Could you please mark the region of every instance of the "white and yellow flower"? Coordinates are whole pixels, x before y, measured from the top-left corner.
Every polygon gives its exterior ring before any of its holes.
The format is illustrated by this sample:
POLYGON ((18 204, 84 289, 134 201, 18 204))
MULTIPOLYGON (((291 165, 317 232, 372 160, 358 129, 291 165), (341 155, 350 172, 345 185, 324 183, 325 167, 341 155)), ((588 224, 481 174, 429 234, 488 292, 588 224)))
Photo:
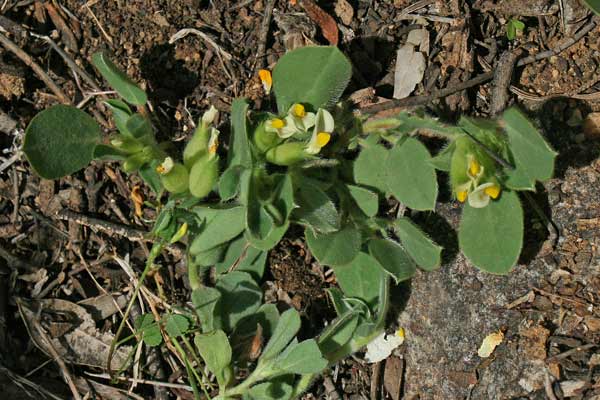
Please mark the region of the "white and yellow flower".
POLYGON ((268 119, 265 123, 265 131, 270 132, 276 133, 279 137, 283 139, 288 138, 301 131, 296 127, 296 126, 291 116, 288 115, 284 118, 274 118, 268 119))
POLYGON ((495 199, 499 197, 501 190, 500 186, 493 182, 488 182, 478 186, 468 194, 468 202, 471 207, 476 208, 481 208, 486 207, 489 203, 491 199, 495 199))
POLYGON ((325 109, 318 109, 316 116, 315 123, 312 136, 305 150, 309 154, 313 155, 319 153, 321 149, 329 143, 332 134, 334 130, 334 120, 332 115, 325 109))
POLYGON ((499 197, 502 188, 494 181, 489 181, 481 184, 479 183, 484 174, 484 167, 477 161, 473 155, 469 154, 468 159, 467 175, 470 180, 455 188, 457 200, 463 203, 467 201, 472 208, 482 208, 487 206, 491 199, 495 199, 499 197))
POLYGON ((291 106, 289 110, 287 115, 295 125, 300 131, 307 131, 315 125, 316 116, 315 113, 307 112, 304 106, 300 103, 296 103, 291 106))

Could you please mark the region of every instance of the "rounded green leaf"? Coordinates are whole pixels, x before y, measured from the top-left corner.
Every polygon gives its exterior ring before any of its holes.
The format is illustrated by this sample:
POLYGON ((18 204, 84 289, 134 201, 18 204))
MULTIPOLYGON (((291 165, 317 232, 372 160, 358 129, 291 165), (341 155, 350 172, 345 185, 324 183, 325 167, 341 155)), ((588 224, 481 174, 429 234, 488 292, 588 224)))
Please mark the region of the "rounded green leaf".
POLYGON ((85 167, 93 158, 94 151, 100 139, 101 131, 99 126, 94 119, 84 112, 72 106, 62 105, 56 105, 41 112, 33 118, 26 130, 23 148, 25 154, 35 172, 44 179, 56 179, 73 173, 85 167))
POLYGON ((147 94, 140 88, 123 72, 112 62, 104 52, 97 52, 92 57, 92 62, 114 90, 129 103, 137 105, 144 105, 147 101, 147 94))
POLYGON ((261 305, 262 293, 258 286, 248 273, 238 271, 234 271, 226 275, 222 276, 217 280, 216 287, 221 294, 221 301, 220 305, 222 316, 224 329, 230 332, 240 320, 256 312, 261 305))
POLYGON ((348 84, 352 74, 352 65, 346 57, 336 46, 308 46, 296 49, 285 54, 278 62, 273 71, 273 88, 277 101, 278 110, 282 114, 286 112, 293 103, 301 103, 311 105, 315 110, 320 107, 325 108, 332 106, 337 102, 348 84))
POLYGON ((141 338, 146 345, 152 347, 157 346, 161 344, 163 339, 158 325, 155 321, 153 315, 149 313, 138 316, 135 321, 134 324, 137 333, 141 334, 141 338))
POLYGON ((364 186, 373 188, 382 193, 386 193, 388 190, 386 185, 385 170, 385 163, 389 155, 389 151, 384 147, 378 144, 375 144, 368 147, 363 148, 357 158, 354 162, 353 167, 354 178, 355 182, 364 186))
POLYGON ((515 192, 504 191, 498 200, 490 201, 488 206, 481 208, 474 208, 465 203, 459 233, 459 244, 462 251, 477 267, 485 271, 496 274, 507 274, 516 263, 521 252, 524 228, 523 223, 523 211, 518 196, 515 192))
POLYGON ((189 320, 185 316, 177 314, 169 314, 164 317, 165 326, 165 330, 169 336, 173 338, 181 336, 188 330, 190 325, 189 320))
POLYGON ((437 179, 434 166, 431 163, 431 157, 426 147, 416 139, 412 138, 408 138, 400 142, 390 150, 389 156, 385 163, 385 177, 388 188, 392 195, 408 207, 415 210, 432 210, 434 209, 438 191, 437 179))
POLYGON ((384 270, 388 273, 395 279, 396 283, 409 279, 414 275, 416 268, 414 261, 400 245, 390 240, 384 239, 372 239, 368 245, 370 254, 377 260, 384 270))
POLYGON ((325 234, 315 234, 312 229, 306 229, 305 232, 306 241, 312 253, 321 264, 331 266, 345 265, 351 262, 359 253, 362 241, 361 233, 356 229, 352 227, 346 227, 341 230, 336 232, 325 234))
POLYGON ((360 186, 348 185, 348 187, 350 194, 358 206, 366 215, 370 217, 374 217, 378 212, 379 200, 377 193, 361 187, 360 186))
POLYGON ((366 253, 360 252, 351 263, 341 266, 333 267, 336 279, 346 297, 359 298, 371 306, 375 306, 379 297, 381 282, 384 278, 384 273, 380 264, 373 257, 366 253))

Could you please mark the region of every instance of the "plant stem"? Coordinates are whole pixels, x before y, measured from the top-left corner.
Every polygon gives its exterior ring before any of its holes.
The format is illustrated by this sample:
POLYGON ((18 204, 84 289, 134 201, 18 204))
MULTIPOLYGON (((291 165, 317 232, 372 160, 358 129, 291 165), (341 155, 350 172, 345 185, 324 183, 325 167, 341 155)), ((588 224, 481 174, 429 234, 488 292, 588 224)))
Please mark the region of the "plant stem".
POLYGON ((107 369, 110 376, 114 379, 113 373, 111 365, 112 360, 119 336, 120 336, 131 311, 131 309, 137 297, 145 279, 150 270, 151 270, 155 260, 160 254, 165 245, 163 241, 159 241, 154 243, 147 259, 145 267, 140 277, 121 321, 110 347, 107 362, 107 369))
POLYGON ((204 384, 203 383, 203 379, 199 376, 194 368, 192 368, 187 357, 187 355, 179 343, 175 338, 171 338, 171 341, 183 359, 187 370, 190 381, 192 387, 195 388, 194 392, 194 396, 196 400, 200 398, 197 392, 197 385, 194 384, 194 377, 198 382, 207 398, 211 400, 211 398, 204 384))
POLYGON ((243 382, 236 386, 230 389, 226 390, 222 397, 226 397, 224 398, 235 396, 240 396, 246 393, 249 388, 254 384, 259 381, 263 380, 269 376, 268 363, 261 366, 260 363, 257 367, 243 382))
POLYGON ((188 255, 187 261, 188 271, 188 276, 190 287, 193 291, 199 289, 203 287, 200 277, 200 269, 198 265, 191 260, 188 255))

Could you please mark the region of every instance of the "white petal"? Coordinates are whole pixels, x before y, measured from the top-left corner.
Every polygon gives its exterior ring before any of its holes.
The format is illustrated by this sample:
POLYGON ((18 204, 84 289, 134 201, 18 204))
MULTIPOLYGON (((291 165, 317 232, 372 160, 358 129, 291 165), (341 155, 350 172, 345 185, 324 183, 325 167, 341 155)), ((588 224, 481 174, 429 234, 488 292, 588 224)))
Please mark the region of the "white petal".
POLYGON ((390 334, 386 335, 384 331, 382 334, 377 337, 367 345, 367 351, 365 355, 366 362, 373 363, 378 362, 383 360, 390 356, 393 351, 404 342, 404 335, 396 334, 390 334))
POLYGON ((207 125, 212 124, 216 117, 218 113, 218 111, 212 104, 211 107, 203 114, 202 119, 202 124, 207 125))
POLYGON ((318 109, 316 117, 316 123, 315 127, 318 132, 325 132, 329 133, 333 132, 334 128, 334 120, 332 115, 327 110, 323 109, 318 109))
POLYGON ((468 198, 468 202, 471 207, 476 208, 484 208, 489 204, 490 200, 490 196, 484 192, 487 187, 494 186, 494 183, 486 183, 477 187, 474 191, 469 194, 468 198))
POLYGON ((488 358, 493 352, 498 345, 501 344, 504 338, 502 331, 500 331, 490 334, 484 338, 478 352, 479 357, 484 358, 488 358))
POLYGON ((314 126, 316 121, 316 117, 315 113, 307 112, 304 118, 302 118, 303 130, 307 130, 314 126))
POLYGON ((292 116, 289 115, 285 117, 285 126, 277 130, 277 133, 280 138, 288 138, 292 136, 299 131, 292 116))

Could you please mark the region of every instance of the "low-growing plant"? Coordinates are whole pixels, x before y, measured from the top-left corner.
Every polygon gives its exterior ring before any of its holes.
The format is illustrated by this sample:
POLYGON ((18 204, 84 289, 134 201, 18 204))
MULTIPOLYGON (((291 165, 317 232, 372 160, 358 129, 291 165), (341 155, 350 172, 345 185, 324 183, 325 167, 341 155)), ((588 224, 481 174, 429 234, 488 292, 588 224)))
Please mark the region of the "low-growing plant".
MULTIPOLYGON (((127 173, 137 172, 157 195, 157 216, 152 233, 155 241, 139 283, 143 282, 164 247, 179 240, 187 244, 187 263, 193 309, 165 314, 160 321, 150 314, 137 318, 135 337, 152 347, 169 340, 181 358, 197 398, 201 388, 207 396, 217 393, 202 365, 210 371, 218 387, 217 398, 290 399, 303 392, 321 371, 369 343, 384 330, 389 298, 389 286, 411 278, 418 267, 430 272, 441 265, 441 249, 408 218, 379 209, 383 199, 390 196, 414 211, 434 211, 438 194, 437 170, 448 174, 451 193, 464 207, 458 236, 461 250, 480 270, 505 275, 516 263, 523 243, 523 213, 518 191, 535 189, 536 182, 551 178, 555 154, 528 119, 517 108, 508 109, 497 121, 462 117, 456 126, 445 125, 419 111, 403 112, 393 118, 373 119, 352 112, 347 103, 339 101, 351 78, 352 66, 336 47, 304 47, 285 54, 271 72, 264 70, 259 74, 267 91, 273 89, 277 110, 252 111, 247 100, 239 98, 232 103, 229 145, 225 153, 219 143, 220 132, 214 125, 218 112, 212 107, 205 112, 182 154, 171 153, 171 143, 158 143, 146 108, 146 94, 101 53, 93 56, 93 64, 122 98, 105 101, 117 128, 109 143, 100 143, 101 130, 92 117, 72 106, 57 105, 38 114, 28 126, 23 147, 33 169, 43 178, 54 179, 75 172, 94 159, 118 160, 127 173), (267 252, 277 246, 292 224, 300 226, 309 249, 320 263, 333 269, 339 287, 327 290, 338 316, 317 337, 301 340, 297 335, 301 326, 300 314, 293 308, 282 313, 272 304, 265 304, 259 285, 266 267, 267 252), (425 131, 440 137, 448 143, 434 158, 415 134, 425 131), (251 371, 244 379, 238 380, 240 367, 251 371), (213 283, 207 275, 211 268, 217 275, 213 283)), ((121 343, 125 317, 114 338, 121 343)), ((138 285, 127 311, 127 315, 139 289, 138 285)))
POLYGON ((525 25, 523 22, 518 19, 514 18, 512 18, 507 22, 506 27, 506 33, 508 40, 512 40, 516 39, 517 35, 524 31, 525 25))

